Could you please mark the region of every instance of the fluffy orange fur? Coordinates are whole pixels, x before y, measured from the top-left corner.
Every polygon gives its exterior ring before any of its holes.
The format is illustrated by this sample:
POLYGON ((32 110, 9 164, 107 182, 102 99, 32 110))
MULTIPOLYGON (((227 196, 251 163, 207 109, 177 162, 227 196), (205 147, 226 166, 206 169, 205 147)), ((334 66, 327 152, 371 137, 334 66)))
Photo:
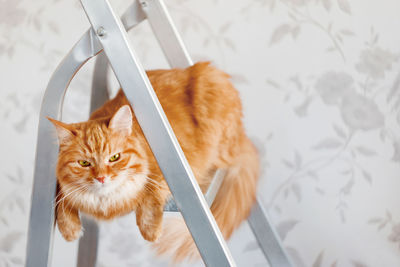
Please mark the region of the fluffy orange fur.
MULTIPOLYGON (((182 220, 172 219, 163 223, 163 206, 170 196, 168 187, 128 102, 121 89, 115 98, 106 102, 103 106, 93 113, 87 122, 67 124, 51 119, 57 130, 60 146, 60 150, 56 172, 59 185, 56 209, 58 227, 64 238, 69 241, 77 239, 81 233, 80 211, 88 214, 98 219, 107 220, 135 211, 137 224, 144 238, 155 243, 157 252, 173 254, 174 260, 180 260, 197 254, 196 247, 182 220)), ((259 161, 257 151, 245 133, 241 119, 242 109, 238 93, 229 81, 229 76, 213 67, 208 63, 198 63, 186 69, 158 70, 146 72, 189 163, 202 190, 207 190, 216 169, 227 169, 227 174, 212 206, 211 210, 225 238, 229 238, 234 230, 248 217, 251 207, 255 200, 256 186, 259 173, 259 161)))

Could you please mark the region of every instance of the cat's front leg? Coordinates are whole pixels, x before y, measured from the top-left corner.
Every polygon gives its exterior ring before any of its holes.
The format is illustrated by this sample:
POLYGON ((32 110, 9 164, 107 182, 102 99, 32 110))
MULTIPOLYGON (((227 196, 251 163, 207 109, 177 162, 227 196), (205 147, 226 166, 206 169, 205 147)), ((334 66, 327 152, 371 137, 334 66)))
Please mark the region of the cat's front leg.
POLYGON ((79 216, 78 210, 74 209, 72 209, 63 202, 57 206, 56 214, 57 218, 57 223, 59 230, 64 238, 68 241, 73 241, 79 238, 81 234, 81 227, 82 229, 81 222, 79 216))
POLYGON ((164 198, 159 190, 152 190, 152 192, 147 194, 145 198, 141 201, 136 210, 136 221, 142 235, 145 239, 152 242, 157 240, 161 236, 162 228, 163 210, 165 202, 165 198, 164 198))

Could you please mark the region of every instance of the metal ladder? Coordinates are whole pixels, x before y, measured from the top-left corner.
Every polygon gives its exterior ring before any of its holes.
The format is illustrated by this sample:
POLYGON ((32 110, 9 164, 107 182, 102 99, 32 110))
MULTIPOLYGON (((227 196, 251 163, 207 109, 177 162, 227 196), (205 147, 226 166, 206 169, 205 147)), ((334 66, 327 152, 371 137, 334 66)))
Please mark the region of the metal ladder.
MULTIPOLYGON (((162 0, 146 0, 134 1, 120 19, 116 16, 107 0, 80 0, 90 22, 91 26, 59 65, 49 81, 42 103, 40 114, 31 209, 28 233, 26 267, 35 267, 50 266, 51 261, 53 236, 55 221, 54 202, 57 184, 55 173, 58 145, 53 141, 53 127, 45 117, 47 116, 61 120, 63 100, 70 82, 82 66, 91 58, 99 54, 94 71, 91 96, 91 112, 101 106, 108 98, 106 74, 108 61, 132 106, 139 123, 163 173, 174 199, 165 209, 171 211, 180 210, 206 266, 236 266, 222 235, 209 208, 223 178, 223 172, 218 172, 206 194, 207 202, 200 189, 142 66, 128 43, 127 31, 144 20, 148 20, 171 67, 184 68, 190 66, 192 62, 162 0)), ((284 250, 259 201, 256 201, 248 221, 262 250, 272 267, 288 267, 292 265, 284 250)), ((94 222, 83 217, 82 222, 86 232, 79 242, 78 267, 88 267, 96 265, 98 238, 98 226, 94 222)))

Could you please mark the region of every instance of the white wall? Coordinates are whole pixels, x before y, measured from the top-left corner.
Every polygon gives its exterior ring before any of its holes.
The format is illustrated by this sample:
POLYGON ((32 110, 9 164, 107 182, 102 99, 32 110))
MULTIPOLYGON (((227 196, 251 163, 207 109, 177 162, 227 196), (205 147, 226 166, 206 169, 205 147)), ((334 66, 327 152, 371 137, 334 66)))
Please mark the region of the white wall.
MULTIPOLYGON (((400 2, 395 0, 368 1, 356 0, 256 0, 251 1, 207 0, 166 0, 167 4, 189 50, 195 60, 209 60, 230 74, 243 99, 247 132, 257 144, 263 156, 263 175, 259 188, 259 195, 283 238, 284 244, 297 266, 383 266, 400 266, 400 215, 399 204, 400 172, 400 75, 399 54, 400 2)), ((89 26, 78 1, 56 0, 1 0, 0 5, 0 150, 0 266, 19 266, 24 262, 38 116, 41 98, 51 74, 63 57, 89 26)), ((148 246, 138 234, 133 218, 129 216, 110 224, 102 225, 102 231, 99 266, 166 266, 165 262, 153 258, 148 246)), ((65 114, 65 121, 79 121, 87 118, 87 100, 90 78, 91 65, 75 78, 68 93, 65 114)), ((240 266, 267 266, 256 246, 248 228, 245 224, 233 237, 229 244, 240 266)), ((129 34, 146 67, 159 68, 167 66, 150 32, 148 25, 144 25, 129 34)), ((75 245, 56 238, 54 266, 73 266, 75 245)), ((131 1, 110 1, 121 12, 131 1)))

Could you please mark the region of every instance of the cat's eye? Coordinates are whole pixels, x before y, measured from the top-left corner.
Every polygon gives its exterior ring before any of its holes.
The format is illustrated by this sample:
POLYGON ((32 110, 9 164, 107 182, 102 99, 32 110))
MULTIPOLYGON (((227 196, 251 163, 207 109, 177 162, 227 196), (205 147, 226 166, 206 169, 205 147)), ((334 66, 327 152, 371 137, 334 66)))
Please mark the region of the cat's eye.
POLYGON ((109 162, 113 162, 117 161, 120 157, 120 153, 118 153, 114 155, 109 158, 109 162))
POLYGON ((85 160, 78 160, 78 163, 83 167, 87 167, 91 165, 91 163, 85 160))

